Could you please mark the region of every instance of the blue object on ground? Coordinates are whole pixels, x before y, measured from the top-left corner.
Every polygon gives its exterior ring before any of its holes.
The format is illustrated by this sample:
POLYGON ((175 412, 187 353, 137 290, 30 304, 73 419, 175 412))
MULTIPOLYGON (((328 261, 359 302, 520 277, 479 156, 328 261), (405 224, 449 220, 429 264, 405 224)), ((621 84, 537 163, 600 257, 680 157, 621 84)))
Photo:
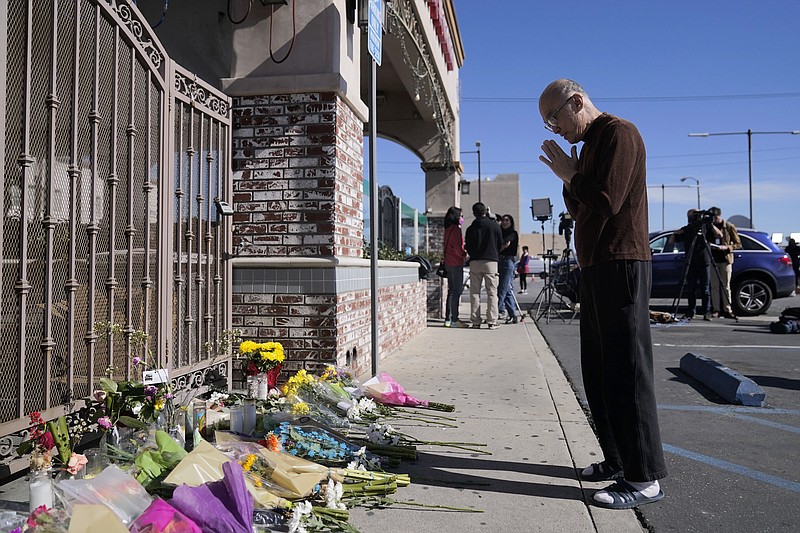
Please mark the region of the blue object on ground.
POLYGON ((761 387, 752 380, 733 370, 705 356, 688 353, 680 359, 680 368, 685 372, 705 385, 730 403, 734 403, 749 406, 762 406, 765 399, 765 393, 761 387))

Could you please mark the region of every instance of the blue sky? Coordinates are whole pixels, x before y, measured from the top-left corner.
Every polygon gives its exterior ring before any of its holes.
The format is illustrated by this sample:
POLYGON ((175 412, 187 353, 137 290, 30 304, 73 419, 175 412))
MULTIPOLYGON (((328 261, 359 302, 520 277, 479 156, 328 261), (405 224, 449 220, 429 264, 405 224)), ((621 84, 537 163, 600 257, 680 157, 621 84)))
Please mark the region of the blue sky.
MULTIPOLYGON (((554 137, 543 128, 537 105, 538 95, 550 81, 564 76, 581 82, 599 109, 629 119, 638 126, 647 146, 651 231, 662 228, 662 190, 664 225, 669 228, 684 224, 686 210, 698 204, 694 180, 679 181, 685 175, 700 180, 701 207, 720 206, 724 217, 749 214, 747 134, 690 139, 689 132, 759 132, 800 130, 800 2, 759 0, 646 2, 642 1, 591 2, 581 0, 565 3, 518 0, 500 2, 454 1, 466 57, 461 74, 461 149, 474 150, 474 140, 481 140, 482 177, 505 173, 520 173, 522 186, 522 213, 529 213, 530 198, 550 197, 556 214, 564 209, 559 181, 538 159, 542 140, 554 137)), ((752 135, 753 186, 753 218, 756 229, 768 232, 800 232, 800 134, 752 135)), ((380 141, 377 148, 378 184, 388 185, 407 203, 424 210, 424 178, 415 155, 388 141, 380 141)), ((477 179, 476 154, 462 155, 466 179, 477 179)), ((522 230, 528 232, 540 229, 530 218, 523 216, 522 230)))

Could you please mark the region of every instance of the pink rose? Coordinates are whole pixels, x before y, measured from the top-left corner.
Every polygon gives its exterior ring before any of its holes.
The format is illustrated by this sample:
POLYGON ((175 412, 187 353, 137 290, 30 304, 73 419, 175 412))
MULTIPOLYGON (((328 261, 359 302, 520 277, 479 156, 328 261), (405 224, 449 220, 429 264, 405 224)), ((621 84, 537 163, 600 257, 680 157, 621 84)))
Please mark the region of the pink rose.
POLYGON ((79 454, 73 452, 69 460, 66 470, 73 475, 75 475, 89 462, 85 455, 79 454))
POLYGON ((48 451, 52 449, 55 445, 54 439, 51 433, 48 431, 41 435, 38 439, 38 443, 44 450, 48 451))

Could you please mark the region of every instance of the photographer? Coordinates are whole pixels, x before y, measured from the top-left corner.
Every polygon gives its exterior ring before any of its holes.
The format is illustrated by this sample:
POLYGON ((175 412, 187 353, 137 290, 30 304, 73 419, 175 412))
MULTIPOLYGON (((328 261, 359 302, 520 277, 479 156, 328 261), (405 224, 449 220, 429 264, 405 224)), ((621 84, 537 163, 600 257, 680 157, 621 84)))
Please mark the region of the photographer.
POLYGON ((722 218, 720 208, 712 207, 708 210, 713 216, 713 221, 710 227, 712 231, 712 237, 709 242, 716 268, 719 275, 711 275, 711 293, 714 313, 725 318, 736 319, 731 306, 731 299, 730 282, 734 258, 733 250, 741 248, 741 241, 735 226, 722 218))
POLYGON ((683 318, 691 320, 694 316, 696 303, 696 292, 699 285, 701 292, 701 306, 698 311, 703 315, 703 320, 711 321, 710 298, 710 270, 712 261, 707 246, 707 240, 714 237, 710 229, 710 223, 713 219, 713 215, 707 211, 702 211, 695 209, 691 209, 687 212, 688 224, 677 231, 673 234, 674 241, 686 243, 684 247, 687 264, 685 277, 688 309, 683 318))

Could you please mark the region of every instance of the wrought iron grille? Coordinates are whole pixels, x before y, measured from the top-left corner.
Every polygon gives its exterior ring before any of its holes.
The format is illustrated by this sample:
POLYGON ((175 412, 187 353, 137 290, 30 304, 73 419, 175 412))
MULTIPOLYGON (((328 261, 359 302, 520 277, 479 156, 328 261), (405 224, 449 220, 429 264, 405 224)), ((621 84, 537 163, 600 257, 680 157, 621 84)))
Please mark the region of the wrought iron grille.
POLYGON ((46 417, 63 413, 63 405, 88 396, 109 367, 119 376, 130 377, 136 348, 131 339, 136 330, 150 334, 146 351, 153 355, 157 364, 168 368, 176 388, 198 386, 210 367, 227 376, 229 363, 211 348, 229 323, 230 268, 225 260, 230 223, 216 214, 215 198, 230 200, 230 126, 229 99, 171 61, 134 6, 125 0, 0 0, 0 49, 7 63, 0 70, 0 129, 0 194, 3 200, 0 236, 3 349, 0 354, 4 370, 0 375, 0 462, 8 457, 26 429, 28 412, 39 411, 46 417), (121 339, 98 335, 94 325, 100 322, 121 324, 125 333, 121 339))

